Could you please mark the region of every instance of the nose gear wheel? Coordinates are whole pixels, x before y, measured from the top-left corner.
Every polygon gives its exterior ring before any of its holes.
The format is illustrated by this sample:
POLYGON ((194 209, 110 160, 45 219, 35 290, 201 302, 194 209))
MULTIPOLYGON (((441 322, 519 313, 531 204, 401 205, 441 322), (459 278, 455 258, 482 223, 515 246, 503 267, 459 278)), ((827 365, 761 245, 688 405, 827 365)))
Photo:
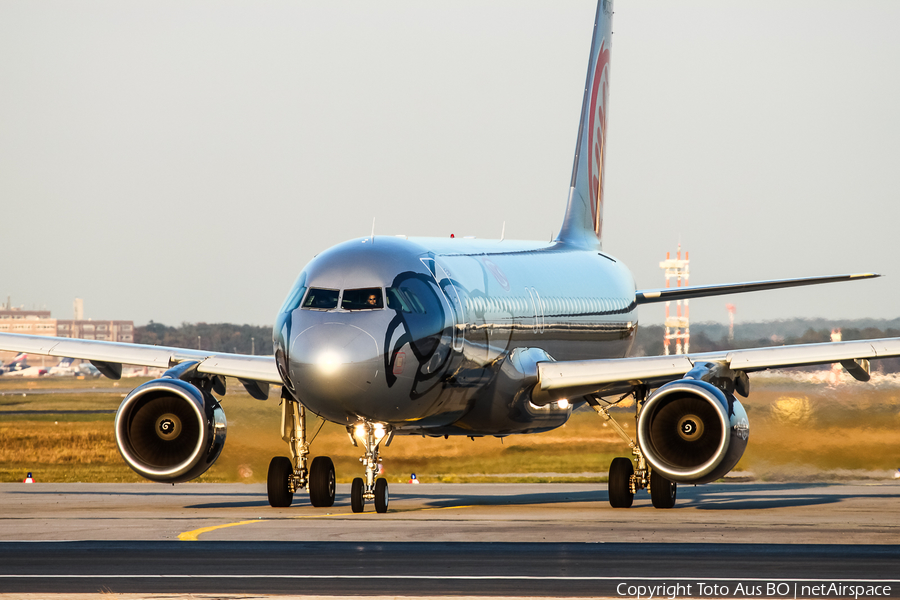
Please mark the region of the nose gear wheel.
POLYGON ((384 478, 380 478, 375 481, 374 496, 374 504, 377 513, 386 513, 387 511, 389 500, 389 496, 387 480, 384 478))
POLYGON ((363 512, 365 504, 364 493, 365 484, 362 478, 357 477, 353 479, 351 486, 351 506, 352 512, 357 513, 363 512))

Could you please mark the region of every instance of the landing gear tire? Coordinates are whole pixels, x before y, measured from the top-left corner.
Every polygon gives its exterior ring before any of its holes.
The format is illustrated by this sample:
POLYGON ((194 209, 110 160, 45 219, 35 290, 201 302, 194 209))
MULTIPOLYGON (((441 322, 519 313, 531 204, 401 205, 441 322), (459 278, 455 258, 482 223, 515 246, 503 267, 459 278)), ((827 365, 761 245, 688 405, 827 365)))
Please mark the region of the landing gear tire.
POLYGON ((662 509, 668 509, 674 507, 676 500, 677 484, 667 479, 653 470, 651 470, 650 479, 650 488, 652 504, 655 508, 662 509))
POLYGON ((267 484, 268 500, 271 507, 288 507, 292 504, 293 493, 290 489, 289 484, 289 480, 293 473, 293 467, 290 459, 283 457, 274 457, 271 461, 268 469, 267 480, 267 484))
POLYGON ((363 512, 365 503, 363 494, 365 486, 364 482, 362 478, 356 478, 352 480, 351 491, 351 508, 354 513, 358 513, 363 512))
POLYGON ((388 481, 384 478, 380 478, 376 480, 374 488, 374 504, 377 513, 386 513, 388 508, 389 500, 388 481))
POLYGON ((313 459, 310 469, 309 487, 310 501, 314 507, 329 507, 333 506, 335 499, 335 471, 333 463, 329 457, 324 456, 320 456, 313 459))
POLYGON ((628 458, 618 457, 613 459, 609 469, 608 489, 608 493, 610 505, 614 508, 629 508, 633 505, 634 494, 631 490, 631 479, 634 473, 634 468, 632 462, 628 458))

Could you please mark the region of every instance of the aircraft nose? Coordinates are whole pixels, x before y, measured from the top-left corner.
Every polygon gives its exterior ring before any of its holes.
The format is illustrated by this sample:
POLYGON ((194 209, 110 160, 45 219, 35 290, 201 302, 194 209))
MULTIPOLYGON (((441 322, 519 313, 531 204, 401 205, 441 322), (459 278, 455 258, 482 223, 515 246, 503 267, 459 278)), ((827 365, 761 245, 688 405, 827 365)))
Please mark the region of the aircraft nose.
POLYGON ((300 333, 293 341, 290 352, 293 375, 301 400, 307 395, 328 401, 346 403, 360 394, 369 392, 379 373, 379 353, 375 337, 358 326, 340 323, 323 323, 311 326, 300 333))

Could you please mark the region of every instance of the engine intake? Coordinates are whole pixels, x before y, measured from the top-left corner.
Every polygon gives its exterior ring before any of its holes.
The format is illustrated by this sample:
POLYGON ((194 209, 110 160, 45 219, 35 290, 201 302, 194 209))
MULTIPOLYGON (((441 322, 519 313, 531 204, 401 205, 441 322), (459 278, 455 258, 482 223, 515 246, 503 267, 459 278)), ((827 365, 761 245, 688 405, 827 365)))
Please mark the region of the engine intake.
POLYGON ((151 380, 135 389, 124 400, 117 411, 115 426, 117 446, 126 463, 140 475, 153 481, 165 483, 178 483, 193 479, 205 472, 219 456, 224 445, 227 427, 223 409, 211 394, 185 381, 169 378, 151 380))
POLYGON ((728 473, 739 461, 746 447, 749 434, 749 424, 745 410, 734 396, 704 381, 683 379, 662 386, 650 396, 641 409, 638 421, 638 443, 651 466, 672 481, 698 484, 713 481, 728 473))

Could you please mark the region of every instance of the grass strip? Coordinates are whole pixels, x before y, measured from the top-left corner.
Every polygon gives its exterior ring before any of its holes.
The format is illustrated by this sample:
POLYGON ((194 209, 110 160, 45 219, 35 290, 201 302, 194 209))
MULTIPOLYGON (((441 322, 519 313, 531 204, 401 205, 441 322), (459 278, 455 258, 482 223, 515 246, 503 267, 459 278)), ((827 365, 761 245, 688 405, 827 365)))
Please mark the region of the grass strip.
MULTIPOLYGON (((900 389, 867 387, 861 384, 835 387, 810 385, 792 386, 781 383, 755 386, 750 399, 743 401, 751 421, 749 448, 735 470, 752 472, 756 479, 774 481, 829 481, 845 472, 852 478, 871 471, 883 479, 900 468, 900 389)), ((605 474, 613 456, 630 456, 627 446, 593 412, 577 412, 565 426, 546 433, 502 438, 423 438, 419 436, 398 436, 382 452, 386 477, 392 482, 407 481, 413 471, 422 482, 485 482, 604 481, 604 474, 586 478, 581 473, 605 474)), ((35 395, 15 398, 15 404, 0 401, 0 482, 22 481, 29 470, 41 482, 110 482, 143 481, 124 464, 117 450, 113 432, 113 414, 7 414, 14 410, 114 410, 122 399, 110 394, 91 394, 87 389, 84 394, 35 395)), ((288 455, 286 444, 280 439, 280 409, 275 401, 256 401, 236 386, 231 386, 222 402, 229 422, 227 440, 221 457, 199 481, 263 483, 271 457, 288 455)), ((334 460, 339 482, 346 483, 362 473, 360 450, 349 445, 345 428, 327 422, 312 445, 314 455, 329 455, 334 460)), ((629 432, 634 432, 634 420, 627 412, 616 416, 629 432)))

